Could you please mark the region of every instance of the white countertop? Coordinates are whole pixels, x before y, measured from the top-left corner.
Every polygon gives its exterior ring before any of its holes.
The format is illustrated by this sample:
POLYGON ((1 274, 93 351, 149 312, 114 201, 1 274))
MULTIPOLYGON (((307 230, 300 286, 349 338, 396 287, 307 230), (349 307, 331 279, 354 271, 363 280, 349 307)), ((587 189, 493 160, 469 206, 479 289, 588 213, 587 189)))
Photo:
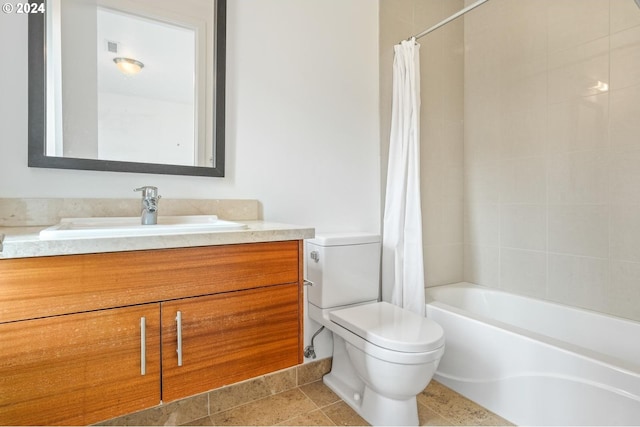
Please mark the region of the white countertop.
POLYGON ((129 251, 219 245, 309 239, 315 236, 315 229, 310 227, 259 221, 239 221, 248 225, 248 229, 201 233, 130 237, 112 237, 85 239, 41 240, 38 232, 47 227, 0 227, 0 234, 5 237, 0 244, 0 259, 80 254, 129 251))

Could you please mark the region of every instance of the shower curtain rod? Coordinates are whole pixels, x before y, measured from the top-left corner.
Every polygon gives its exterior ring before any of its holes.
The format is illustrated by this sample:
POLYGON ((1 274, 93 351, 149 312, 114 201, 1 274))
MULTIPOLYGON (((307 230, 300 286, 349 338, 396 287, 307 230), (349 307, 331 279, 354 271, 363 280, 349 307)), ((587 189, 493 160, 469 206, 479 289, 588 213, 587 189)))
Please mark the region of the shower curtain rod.
POLYGON ((409 41, 413 38, 418 39, 445 25, 479 6, 488 1, 489 0, 479 0, 474 3, 455 13, 449 17, 443 20, 437 24, 418 34, 407 39, 409 41))

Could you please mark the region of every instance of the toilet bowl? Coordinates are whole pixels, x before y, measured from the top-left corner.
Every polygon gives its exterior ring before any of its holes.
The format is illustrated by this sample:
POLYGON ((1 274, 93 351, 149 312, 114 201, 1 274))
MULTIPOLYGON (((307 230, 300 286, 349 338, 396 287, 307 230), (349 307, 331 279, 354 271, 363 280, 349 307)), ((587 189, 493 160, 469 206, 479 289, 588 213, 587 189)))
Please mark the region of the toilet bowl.
POLYGON ((385 302, 374 302, 341 309, 321 309, 309 304, 309 317, 333 332, 334 343, 332 371, 323 378, 324 383, 372 425, 418 425, 416 396, 428 385, 444 352, 444 335, 440 326, 430 320, 385 302), (392 324, 382 323, 390 317, 396 317, 392 324), (409 331, 417 325, 418 331, 411 336, 409 331))
POLYGON ((444 334, 442 328, 434 321, 389 303, 370 299, 371 294, 378 294, 378 257, 380 244, 378 235, 319 236, 307 243, 307 276, 314 283, 309 292, 308 316, 332 332, 334 340, 332 371, 323 378, 324 383, 372 425, 418 425, 418 418, 416 397, 429 383, 444 352, 444 334), (338 300, 341 304, 332 306, 338 300))

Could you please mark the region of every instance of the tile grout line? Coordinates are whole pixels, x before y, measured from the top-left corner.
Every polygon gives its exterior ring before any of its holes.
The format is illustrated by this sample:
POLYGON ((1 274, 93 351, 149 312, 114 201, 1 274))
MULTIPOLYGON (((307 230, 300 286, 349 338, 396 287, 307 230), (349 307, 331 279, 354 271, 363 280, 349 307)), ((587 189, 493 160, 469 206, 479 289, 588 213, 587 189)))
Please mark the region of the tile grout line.
POLYGON ((321 409, 321 407, 306 393, 302 390, 300 386, 296 387, 301 393, 315 405, 316 409, 321 409))

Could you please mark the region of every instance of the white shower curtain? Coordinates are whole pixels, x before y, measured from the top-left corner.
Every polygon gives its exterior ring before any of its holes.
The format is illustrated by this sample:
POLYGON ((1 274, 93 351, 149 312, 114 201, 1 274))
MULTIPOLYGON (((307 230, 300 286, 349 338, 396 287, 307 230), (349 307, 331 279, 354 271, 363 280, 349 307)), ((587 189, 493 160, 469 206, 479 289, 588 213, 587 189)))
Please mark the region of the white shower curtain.
POLYGON ((383 299, 422 315, 425 313, 424 279, 420 187, 420 94, 419 45, 412 39, 395 46, 395 56, 393 68, 393 96, 390 144, 383 228, 382 255, 382 281, 383 299))

